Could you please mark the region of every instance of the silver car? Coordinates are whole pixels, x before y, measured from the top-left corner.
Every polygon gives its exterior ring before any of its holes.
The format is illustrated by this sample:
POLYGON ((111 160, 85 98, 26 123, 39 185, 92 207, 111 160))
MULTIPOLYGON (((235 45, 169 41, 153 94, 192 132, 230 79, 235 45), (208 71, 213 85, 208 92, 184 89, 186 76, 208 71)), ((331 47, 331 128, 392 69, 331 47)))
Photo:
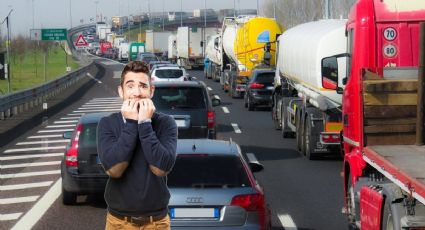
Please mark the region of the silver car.
POLYGON ((169 209, 172 229, 271 229, 270 210, 266 204, 263 191, 256 181, 251 171, 261 171, 263 167, 257 162, 247 163, 243 158, 240 147, 235 142, 204 139, 179 139, 177 146, 177 157, 175 165, 168 177, 168 184, 171 194, 169 209))

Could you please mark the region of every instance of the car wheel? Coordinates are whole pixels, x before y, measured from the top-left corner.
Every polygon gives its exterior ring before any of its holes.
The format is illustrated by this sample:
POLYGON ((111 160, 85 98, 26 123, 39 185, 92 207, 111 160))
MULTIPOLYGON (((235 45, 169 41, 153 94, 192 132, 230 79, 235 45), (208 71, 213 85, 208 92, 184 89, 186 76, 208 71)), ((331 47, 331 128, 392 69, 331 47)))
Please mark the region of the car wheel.
POLYGON ((255 107, 253 103, 251 101, 249 96, 247 96, 247 103, 248 109, 249 111, 253 111, 255 107))
POLYGON ((62 189, 62 200, 64 205, 71 205, 75 204, 77 199, 77 195, 74 193, 66 191, 63 187, 62 189))

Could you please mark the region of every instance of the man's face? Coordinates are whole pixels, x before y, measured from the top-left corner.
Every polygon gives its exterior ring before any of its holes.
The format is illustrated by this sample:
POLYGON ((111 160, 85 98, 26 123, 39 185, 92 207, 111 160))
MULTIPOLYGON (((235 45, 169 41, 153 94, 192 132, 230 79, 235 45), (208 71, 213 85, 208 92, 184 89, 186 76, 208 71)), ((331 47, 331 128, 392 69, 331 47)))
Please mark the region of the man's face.
POLYGON ((150 84, 148 75, 144 73, 127 72, 124 78, 123 84, 118 87, 119 96, 124 100, 130 99, 133 100, 139 100, 145 98, 152 98, 154 92, 154 88, 155 87, 150 84))

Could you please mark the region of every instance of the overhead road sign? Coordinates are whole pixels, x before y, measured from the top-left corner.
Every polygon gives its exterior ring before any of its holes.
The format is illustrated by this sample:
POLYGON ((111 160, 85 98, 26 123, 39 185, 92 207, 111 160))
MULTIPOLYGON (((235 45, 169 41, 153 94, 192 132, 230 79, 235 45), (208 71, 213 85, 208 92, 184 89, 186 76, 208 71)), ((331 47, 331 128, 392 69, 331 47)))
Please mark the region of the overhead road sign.
POLYGON ((67 29, 41 29, 41 40, 48 41, 60 41, 67 40, 67 29))
POLYGON ((77 39, 75 43, 75 46, 78 48, 84 48, 88 46, 88 43, 84 38, 82 34, 80 34, 77 39))

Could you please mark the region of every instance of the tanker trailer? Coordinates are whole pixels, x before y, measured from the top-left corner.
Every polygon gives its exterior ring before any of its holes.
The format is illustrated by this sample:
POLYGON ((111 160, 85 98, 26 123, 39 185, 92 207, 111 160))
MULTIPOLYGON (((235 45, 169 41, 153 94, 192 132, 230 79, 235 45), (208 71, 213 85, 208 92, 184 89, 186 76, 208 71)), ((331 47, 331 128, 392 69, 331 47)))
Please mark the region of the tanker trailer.
POLYGON ((264 49, 267 44, 270 44, 270 67, 275 65, 274 59, 276 47, 276 37, 282 33, 280 27, 274 19, 254 16, 240 16, 236 18, 232 17, 224 18, 223 23, 221 37, 221 48, 216 48, 221 51, 222 55, 220 69, 220 82, 224 90, 229 92, 229 95, 233 97, 242 97, 247 83, 248 83, 251 72, 256 66, 263 63, 264 49))
POLYGON ((218 49, 220 43, 221 43, 220 39, 220 35, 212 35, 214 36, 210 36, 207 38, 206 49, 206 58, 208 58, 208 66, 206 69, 206 78, 210 78, 215 81, 219 81, 221 62, 222 54, 220 49, 218 49))
MULTIPOLYGON (((340 152, 340 133, 342 129, 341 106, 341 95, 335 91, 324 89, 323 85, 328 82, 322 82, 321 71, 322 58, 347 52, 347 44, 345 34, 345 28, 346 20, 323 20, 302 24, 285 31, 278 39, 278 53, 275 78, 274 83, 275 89, 273 97, 273 103, 272 116, 280 126, 283 137, 295 136, 298 150, 310 160, 320 156, 327 155, 340 152)), ((341 71, 332 73, 335 79, 343 79, 346 74, 346 62, 341 62, 337 69, 341 71)), ((334 69, 324 63, 324 71, 328 69, 334 69)))

